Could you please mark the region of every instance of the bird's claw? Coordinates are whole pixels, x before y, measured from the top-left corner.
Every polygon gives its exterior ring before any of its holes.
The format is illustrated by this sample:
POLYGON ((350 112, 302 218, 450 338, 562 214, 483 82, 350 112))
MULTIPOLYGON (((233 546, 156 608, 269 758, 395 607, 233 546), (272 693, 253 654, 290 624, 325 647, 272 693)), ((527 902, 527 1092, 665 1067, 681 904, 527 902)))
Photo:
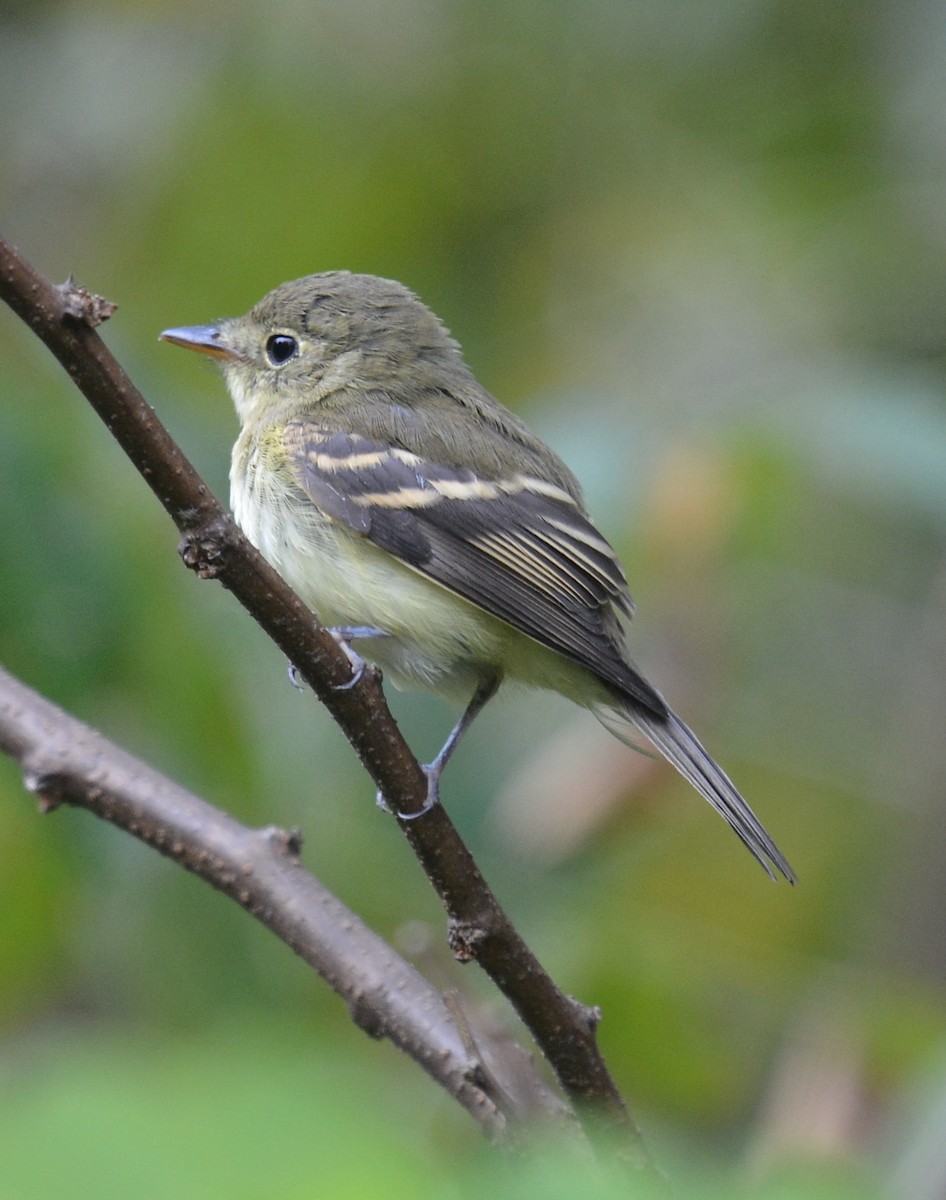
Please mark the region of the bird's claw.
POLYGON ((332 627, 328 631, 345 655, 352 669, 352 677, 345 683, 334 685, 333 691, 347 691, 355 687, 361 681, 366 669, 366 660, 355 651, 351 644, 351 640, 357 637, 379 635, 380 631, 364 627, 332 627))
POLYGON ((354 654, 348 658, 353 671, 353 675, 347 682, 333 686, 333 691, 340 692, 350 690, 358 684, 364 675, 367 665, 364 659, 354 654))
POLYGON ((401 821, 413 821, 425 815, 440 804, 439 783, 440 771, 436 762, 431 764, 424 764, 422 768, 427 779, 427 794, 424 804, 418 810, 411 812, 404 812, 391 807, 380 790, 376 795, 376 804, 382 811, 393 815, 401 821))

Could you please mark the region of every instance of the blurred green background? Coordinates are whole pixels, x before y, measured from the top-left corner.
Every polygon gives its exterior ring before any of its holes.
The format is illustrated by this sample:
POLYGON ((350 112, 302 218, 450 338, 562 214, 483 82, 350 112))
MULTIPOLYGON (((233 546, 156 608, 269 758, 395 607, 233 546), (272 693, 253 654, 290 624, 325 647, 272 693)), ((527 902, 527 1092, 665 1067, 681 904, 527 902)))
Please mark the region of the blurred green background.
MULTIPOLYGON (((160 329, 242 312, 279 281, 338 266, 402 278, 449 324, 482 382, 546 436, 585 481, 593 514, 623 556, 638 605, 634 655, 731 771, 796 868, 799 887, 772 886, 717 818, 663 765, 631 754, 564 700, 511 692, 489 707, 446 776, 445 802, 520 929, 565 990, 603 1008, 602 1046, 658 1157, 685 1195, 940 1197, 946 1189, 946 367, 946 10, 923 0, 680 0, 423 0, 205 5, 77 0, 0 9, 0 229, 48 276, 77 278, 121 306, 102 334, 221 498, 236 421, 213 366, 157 342, 160 329)), ((497 1165, 474 1129, 409 1062, 351 1028, 341 1002, 245 914, 166 861, 80 811, 39 818, 11 762, 0 760, 0 1198, 354 1195, 583 1194, 563 1173, 540 1183, 497 1165)), ((515 1027, 483 979, 447 958, 440 910, 395 826, 374 808, 371 786, 324 712, 288 685, 283 660, 224 592, 181 569, 173 527, 51 356, 9 312, 0 315, 0 659, 28 683, 244 821, 302 827, 307 864, 349 904, 481 1016, 515 1027)), ((456 714, 430 697, 394 695, 394 707, 418 753, 431 754, 456 714)))

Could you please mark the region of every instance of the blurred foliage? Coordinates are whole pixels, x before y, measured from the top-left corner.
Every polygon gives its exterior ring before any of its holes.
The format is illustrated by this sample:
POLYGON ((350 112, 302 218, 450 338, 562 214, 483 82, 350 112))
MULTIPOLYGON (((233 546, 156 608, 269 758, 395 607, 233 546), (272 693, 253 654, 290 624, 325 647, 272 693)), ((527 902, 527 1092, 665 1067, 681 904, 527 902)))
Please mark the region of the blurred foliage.
MULTIPOLYGON (((447 776, 447 804, 520 928, 566 990, 603 1007, 603 1048, 681 1195, 936 1197, 946 1188, 946 964, 942 848, 946 826, 946 244, 943 8, 920 0, 858 2, 419 0, 209 5, 80 1, 6 6, 0 14, 0 218, 4 232, 52 279, 69 274, 120 304, 103 335, 220 496, 236 423, 216 372, 154 340, 160 328, 242 311, 284 278, 340 266, 403 278, 450 324, 482 381, 555 443, 586 482, 592 510, 625 559, 638 605, 635 656, 726 763, 799 871, 799 887, 771 887, 715 817, 667 769, 628 753, 560 699, 511 693, 487 711, 447 776)), ((315 1177, 326 1194, 498 1194, 593 1195, 559 1165, 543 1181, 495 1158, 411 1065, 351 1029, 341 1003, 246 916, 163 860, 79 812, 36 817, 11 763, 0 769, 0 1196, 110 1195, 309 1195, 315 1177)), ((384 935, 403 938, 436 980, 508 1021, 483 979, 447 961, 438 906, 340 735, 312 701, 288 686, 280 657, 223 592, 181 570, 169 521, 47 353, 9 313, 0 325, 0 658, 27 682, 243 820, 302 826, 308 864, 384 935)), ((427 697, 393 698, 419 753, 437 746, 453 715, 427 697)))

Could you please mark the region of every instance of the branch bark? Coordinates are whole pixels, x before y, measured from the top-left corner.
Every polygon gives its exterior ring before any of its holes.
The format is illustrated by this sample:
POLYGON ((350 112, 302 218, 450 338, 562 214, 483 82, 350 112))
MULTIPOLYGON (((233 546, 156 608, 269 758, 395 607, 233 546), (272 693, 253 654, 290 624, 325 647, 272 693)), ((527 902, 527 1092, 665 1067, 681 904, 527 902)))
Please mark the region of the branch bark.
MULTIPOLYGON (((0 294, 51 350, 113 434, 181 531, 181 557, 202 577, 219 579, 275 641, 338 722, 370 775, 393 809, 408 815, 420 811, 426 797, 426 779, 386 706, 377 671, 368 670, 351 687, 351 666, 335 641, 255 550, 213 496, 93 328, 107 315, 111 306, 70 281, 56 288, 0 239, 0 294)), ((596 1045, 595 1032, 600 1013, 561 993, 523 941, 493 895, 441 805, 417 820, 398 822, 448 913, 450 943, 458 959, 475 959, 510 1001, 552 1066, 563 1089, 592 1123, 616 1134, 624 1157, 648 1173, 653 1169, 639 1133, 596 1045)))

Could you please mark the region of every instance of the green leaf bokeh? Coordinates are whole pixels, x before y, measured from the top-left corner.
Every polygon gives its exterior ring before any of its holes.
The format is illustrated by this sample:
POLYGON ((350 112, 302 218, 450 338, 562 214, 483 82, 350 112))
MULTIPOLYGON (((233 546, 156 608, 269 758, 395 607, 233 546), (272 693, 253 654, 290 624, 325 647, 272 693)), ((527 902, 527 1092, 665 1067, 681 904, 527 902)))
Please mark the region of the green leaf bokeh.
MULTIPOLYGON (((603 1008, 602 1044, 644 1129, 682 1179, 770 1180, 771 1195, 833 1195, 881 1184, 894 1195, 937 1194, 946 1017, 942 850, 946 821, 946 253, 941 12, 919 3, 550 3, 426 0, 207 5, 78 2, 8 7, 0 18, 0 210, 4 232, 51 278, 76 277, 120 306, 102 333, 216 492, 223 497, 235 420, 216 372, 156 341, 160 329, 242 311, 284 278, 340 266, 403 278, 449 323, 482 381, 547 436, 585 480, 593 513, 624 558, 638 606, 634 654, 730 769, 799 872, 798 888, 771 886, 714 816, 669 771, 625 751, 563 701, 512 692, 485 714, 446 778, 445 800, 520 928, 566 990, 603 1008)), ((352 1031, 341 1003, 244 915, 166 862, 81 813, 35 816, 12 764, 0 761, 0 1074, 7 1121, 28 1110, 34 1119, 0 1137, 0 1193, 26 1197, 32 1134, 62 1160, 41 1195, 62 1194, 82 1168, 97 1194, 187 1195, 152 1152, 152 1135, 206 1166, 229 1138, 241 1179, 280 1157, 246 1110, 231 1121, 222 1095, 254 1095, 288 1138, 349 1149, 352 1177, 325 1194, 370 1194, 394 1162, 436 1162, 436 1178, 479 1151, 476 1134, 407 1063, 352 1031), (346 1101, 328 1133, 318 1078, 324 1063, 345 1064, 372 1105, 369 1119, 346 1101), (148 1108, 126 1100, 146 1060, 161 1065, 148 1108), (385 1101, 407 1088, 412 1109, 385 1101)), ((439 908, 340 735, 311 699, 289 687, 281 658, 222 591, 181 569, 170 523, 44 348, 8 313, 0 322, 0 658, 28 683, 245 821, 302 827, 309 865, 382 933, 401 940, 441 982, 508 1019, 481 979, 446 960, 439 908)), ((454 715, 427 697, 393 697, 413 745, 427 755, 454 715)), ((219 1177, 219 1195, 311 1194, 267 1171, 241 1193, 219 1177)))

